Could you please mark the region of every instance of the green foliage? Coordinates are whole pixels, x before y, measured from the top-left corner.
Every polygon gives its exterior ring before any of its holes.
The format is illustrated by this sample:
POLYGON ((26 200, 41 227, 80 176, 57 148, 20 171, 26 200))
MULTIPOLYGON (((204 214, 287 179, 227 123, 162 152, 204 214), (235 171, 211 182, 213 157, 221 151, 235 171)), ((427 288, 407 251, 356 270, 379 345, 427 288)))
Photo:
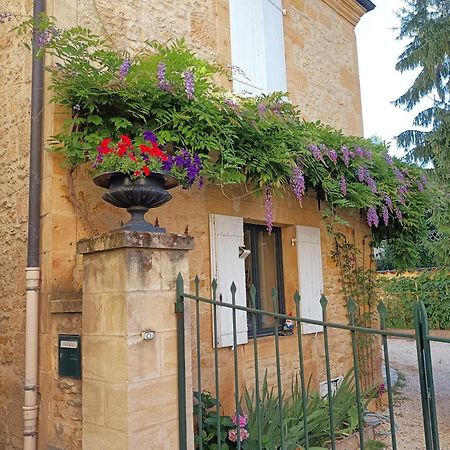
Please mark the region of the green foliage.
POLYGON ((450 141, 450 122, 449 91, 450 67, 449 63, 450 53, 450 0, 407 0, 405 6, 399 12, 401 23, 398 38, 408 40, 404 52, 400 55, 396 68, 401 72, 420 69, 411 87, 401 96, 396 100, 396 104, 402 106, 409 112, 420 103, 423 98, 433 96, 434 100, 432 106, 419 112, 415 118, 413 125, 420 127, 431 127, 430 131, 411 130, 403 132, 398 138, 399 145, 410 151, 409 156, 416 159, 428 161, 435 161, 441 151, 445 151, 447 161, 450 156, 448 152, 450 141))
POLYGON ((52 101, 71 109, 73 114, 63 131, 52 138, 51 147, 63 154, 69 167, 92 161, 94 150, 105 137, 117 140, 122 133, 136 139, 146 130, 156 131, 161 145, 170 144, 200 154, 204 167, 202 175, 212 183, 247 183, 249 191, 277 193, 284 196, 289 191, 294 169, 301 169, 308 189, 316 191, 319 198, 327 201, 331 219, 336 222, 340 207, 365 212, 371 207, 380 218, 384 209, 389 225, 381 224, 373 229, 376 239, 383 239, 387 233, 401 240, 398 257, 403 260, 414 257, 414 239, 426 227, 425 214, 428 193, 421 191, 420 168, 397 160, 391 164, 388 160, 385 144, 345 134, 319 122, 305 122, 296 107, 285 101, 286 93, 280 93, 252 98, 238 98, 221 88, 216 81, 225 71, 192 54, 182 39, 165 45, 149 41, 135 55, 124 55, 109 47, 105 41, 84 28, 57 29, 52 19, 43 16, 37 25, 30 20, 18 28, 22 33, 36 25, 48 39, 38 53, 54 56, 55 63, 47 68, 51 78, 52 101), (358 180, 357 171, 364 166, 377 186, 372 190, 367 182, 358 180), (187 95, 186 73, 192 73, 194 80, 194 97, 187 95), (405 181, 399 181, 395 175, 395 169, 403 171, 405 181), (346 148, 354 155, 346 162, 343 152, 346 148), (314 156, 310 146, 318 147, 321 158, 314 156), (393 206, 386 210, 386 197, 392 199, 393 206), (342 193, 341 178, 346 180, 346 193, 342 193), (132 64, 128 71, 123 71, 124 62, 132 64), (408 189, 403 198, 398 192, 401 188, 408 189), (165 70, 162 78, 161 67, 165 70))
MULTIPOLYGON (((279 418, 279 405, 281 404, 284 421, 283 425, 286 445, 286 450, 295 450, 302 449, 305 442, 302 395, 297 376, 293 381, 289 397, 284 395, 280 398, 273 388, 269 387, 266 371, 259 395, 259 420, 261 432, 261 442, 258 436, 258 410, 256 406, 256 396, 255 391, 250 392, 246 390, 240 406, 240 412, 248 411, 248 426, 249 438, 241 442, 242 450, 255 450, 261 448, 265 450, 280 450, 281 436, 281 428, 279 418)), ((230 442, 227 438, 227 434, 231 429, 236 428, 229 416, 222 415, 217 408, 217 401, 207 391, 201 394, 194 392, 195 403, 194 408, 194 415, 196 419, 196 444, 201 438, 205 450, 219 450, 217 442, 217 420, 220 419, 220 449, 225 450, 236 448, 236 443, 230 442), (198 435, 200 417, 202 422, 202 436, 198 435), (201 399, 202 405, 200 416, 198 412, 198 404, 201 399)), ((356 431, 358 427, 358 415, 356 397, 353 378, 350 372, 345 376, 341 385, 333 396, 333 412, 335 431, 336 439, 347 437, 356 431)), ((327 398, 321 398, 318 392, 306 393, 307 426, 310 450, 326 450, 331 441, 329 425, 329 407, 327 398)), ((372 388, 364 395, 363 410, 374 396, 376 391, 372 388)))
POLYGON ((425 271, 420 273, 416 276, 410 276, 399 274, 391 278, 382 279, 380 282, 381 291, 388 308, 387 326, 393 328, 414 328, 414 305, 416 301, 423 301, 425 305, 428 315, 429 325, 430 329, 450 329, 450 276, 448 270, 436 270, 434 271, 425 271))
POLYGON ((407 159, 422 162, 432 162, 435 173, 435 191, 438 195, 431 205, 431 225, 437 232, 439 239, 428 247, 441 265, 450 266, 450 233, 448 229, 450 205, 449 193, 450 189, 450 35, 450 0, 407 0, 405 6, 399 13, 401 24, 398 38, 408 40, 404 52, 400 55, 396 68, 401 72, 416 70, 418 74, 410 88, 396 100, 396 104, 409 111, 418 106, 423 99, 432 100, 432 104, 418 113, 413 122, 415 129, 403 131, 397 138, 398 145, 407 150, 407 159))
POLYGON ((195 420, 197 425, 197 429, 195 437, 195 443, 198 444, 202 442, 204 450, 227 450, 235 448, 234 444, 227 440, 228 431, 235 427, 229 416, 225 416, 218 413, 217 405, 217 401, 212 397, 210 393, 205 391, 201 393, 194 391, 194 398, 195 402, 193 411, 195 420), (217 424, 220 420, 220 447, 217 443, 217 424), (202 433, 200 437, 199 433, 199 425, 200 420, 202 425, 202 433), (199 416, 199 405, 201 402, 201 413, 199 416))
MULTIPOLYGON (((279 419, 279 405, 281 404, 284 420, 284 432, 287 450, 295 450, 304 446, 305 442, 302 395, 297 378, 293 382, 289 396, 284 395, 280 398, 275 390, 268 385, 266 373, 262 384, 259 413, 262 439, 261 441, 263 450, 275 450, 280 448, 281 430, 279 419)), ((351 435, 358 428, 358 413, 353 379, 349 372, 333 397, 333 413, 335 428, 335 435, 337 439, 351 435)), ((307 428, 310 448, 322 449, 328 448, 330 441, 328 398, 321 398, 319 392, 308 392, 306 396, 307 400, 307 428)), ((258 414, 255 401, 255 392, 250 393, 247 389, 244 395, 244 407, 248 412, 248 430, 250 434, 249 439, 243 442, 242 448, 246 450, 254 450, 259 449, 257 420, 258 414)), ((366 397, 366 403, 372 398, 373 390, 366 397)))
MULTIPOLYGON (((354 314, 355 324, 359 326, 371 328, 377 316, 376 306, 378 305, 379 299, 377 288, 376 273, 367 263, 365 256, 353 243, 349 242, 344 234, 338 233, 333 233, 334 245, 331 255, 332 261, 335 263, 339 270, 341 290, 344 305, 347 309, 347 303, 350 298, 356 303, 356 310, 354 314)), ((374 376, 375 370, 373 366, 374 362, 374 338, 372 334, 368 333, 359 333, 357 336, 357 345, 360 370, 361 382, 363 386, 370 386, 375 383, 374 376)))

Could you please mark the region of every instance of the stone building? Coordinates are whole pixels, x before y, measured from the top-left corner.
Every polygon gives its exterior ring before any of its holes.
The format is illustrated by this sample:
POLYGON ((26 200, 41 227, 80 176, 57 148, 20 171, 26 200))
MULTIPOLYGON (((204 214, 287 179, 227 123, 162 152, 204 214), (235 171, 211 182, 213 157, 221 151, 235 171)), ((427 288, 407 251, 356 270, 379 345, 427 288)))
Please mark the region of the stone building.
MULTIPOLYGON (((226 65, 244 66, 248 78, 222 81, 225 85, 238 91, 263 92, 286 89, 293 103, 298 104, 306 119, 323 121, 350 134, 363 135, 355 27, 362 15, 374 6, 369 0, 253 0, 247 4, 257 5, 262 25, 257 30, 243 26, 252 18, 242 0, 119 1, 79 0, 47 0, 47 13, 56 17, 61 28, 81 24, 106 37, 118 48, 135 49, 146 39, 165 41, 182 36, 199 55, 226 65), (266 61, 272 57, 278 58, 275 71, 266 61), (264 48, 264 55, 256 54, 255 48, 264 48), (249 42, 250 32, 259 39, 249 42), (270 32, 264 26, 265 21, 270 24, 270 32)), ((82 321, 82 257, 76 250, 78 241, 117 228, 127 215, 100 201, 102 191, 93 185, 82 167, 71 173, 62 167, 60 158, 55 154, 43 152, 41 236, 41 291, 39 305, 39 419, 38 449, 76 449, 82 446, 82 405, 108 400, 108 391, 92 388, 81 394, 82 381, 58 376, 58 337, 62 334, 92 336, 106 334, 107 324, 101 330, 89 328, 89 318, 100 312, 94 309, 82 321)), ((240 187, 227 188, 225 194, 218 187, 210 185, 200 191, 175 189, 172 201, 158 210, 158 221, 170 232, 183 234, 187 225, 196 243, 189 256, 189 277, 200 276, 202 292, 208 292, 213 275, 228 280, 237 277, 246 283, 244 262, 238 272, 225 273, 216 245, 223 249, 232 241, 265 242, 277 264, 264 268, 267 283, 281 279, 286 313, 295 311, 292 299, 294 291, 302 288, 301 277, 314 277, 314 289, 326 293, 330 303, 330 314, 336 321, 346 321, 346 313, 339 291, 338 273, 330 257, 332 246, 316 198, 307 197, 301 209, 294 198, 274 199, 275 232, 269 237, 264 230, 264 206, 262 200, 246 194, 240 187), (310 273, 301 258, 312 259, 320 270, 310 273), (222 239, 231 233, 231 240, 222 239)), ((1 64, 0 68, 2 109, 0 127, 4 143, 1 151, 0 224, 2 239, 0 290, 0 449, 21 449, 23 437, 23 389, 25 298, 24 274, 27 234, 27 183, 31 58, 15 33, 0 34, 1 64)), ((305 330, 305 357, 308 373, 316 386, 324 377, 322 340, 316 329, 305 330)), ((343 375, 350 366, 348 336, 337 333, 331 336, 333 376, 343 375)), ((344 212, 352 226, 341 229, 369 256, 370 230, 359 216, 344 212)), ((56 134, 68 112, 50 103, 47 92, 44 113, 44 137, 56 134)), ((285 337, 281 342, 285 373, 294 372, 298 363, 295 337, 285 337)), ((241 378, 252 380, 252 354, 244 331, 239 349, 241 378)), ((203 309, 202 350, 205 355, 212 352, 211 311, 203 309)), ((117 418, 100 413, 86 422, 115 434, 117 418)), ((1 8, 23 16, 31 13, 31 2, 5 0, 1 8)), ((261 354, 270 376, 273 366, 272 344, 268 336, 260 338, 261 354)), ((97 306, 114 321, 121 316, 120 304, 100 300, 97 306)), ((205 386, 213 386, 212 360, 204 356, 205 386)), ((173 356, 175 342, 160 337, 159 351, 173 356)), ((169 378, 177 370, 174 362, 155 359, 169 378)), ((223 332, 220 352, 224 359, 231 350, 227 335, 223 332)), ((222 390, 227 391, 233 381, 224 368, 222 390)), ((317 318, 317 305, 310 303, 304 313, 317 318)), ((141 322, 142 328, 155 326, 150 315, 141 322)), ((108 376, 100 369, 94 378, 108 376)), ((98 348, 98 356, 109 350, 98 348)))

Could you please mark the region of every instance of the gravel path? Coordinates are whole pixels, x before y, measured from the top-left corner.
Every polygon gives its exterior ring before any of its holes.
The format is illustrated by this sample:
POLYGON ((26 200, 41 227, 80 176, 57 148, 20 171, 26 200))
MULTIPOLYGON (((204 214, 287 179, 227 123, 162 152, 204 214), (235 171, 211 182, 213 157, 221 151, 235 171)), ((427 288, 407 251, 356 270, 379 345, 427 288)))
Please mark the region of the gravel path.
MULTIPOLYGON (((417 356, 415 342, 411 340, 391 339, 389 344, 390 365, 405 376, 405 385, 402 389, 395 406, 395 417, 398 424, 397 438, 398 450, 425 450, 419 382, 417 364, 417 356)), ((441 450, 450 450, 450 344, 433 342, 432 349, 433 368, 436 400, 439 425, 440 443, 441 450)))

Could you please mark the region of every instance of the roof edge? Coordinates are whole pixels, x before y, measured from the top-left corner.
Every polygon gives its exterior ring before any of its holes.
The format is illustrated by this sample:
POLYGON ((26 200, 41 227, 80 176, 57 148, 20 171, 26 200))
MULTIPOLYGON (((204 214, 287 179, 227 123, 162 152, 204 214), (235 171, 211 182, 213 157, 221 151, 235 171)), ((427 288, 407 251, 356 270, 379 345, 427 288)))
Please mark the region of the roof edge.
POLYGON ((371 11, 377 6, 369 0, 357 0, 357 1, 362 7, 366 9, 366 11, 371 11))

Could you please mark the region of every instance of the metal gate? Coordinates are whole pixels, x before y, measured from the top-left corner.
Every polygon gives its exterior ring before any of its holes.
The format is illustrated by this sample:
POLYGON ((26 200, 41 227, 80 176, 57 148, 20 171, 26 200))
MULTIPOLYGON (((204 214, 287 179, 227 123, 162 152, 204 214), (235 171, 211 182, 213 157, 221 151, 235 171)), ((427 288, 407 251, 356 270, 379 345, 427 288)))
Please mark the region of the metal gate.
POLYGON ((364 450, 366 446, 364 411, 364 388, 361 376, 360 350, 358 346, 358 338, 362 336, 373 336, 377 338, 384 356, 390 428, 390 448, 396 450, 401 443, 397 441, 393 393, 390 367, 388 338, 393 337, 415 340, 420 384, 425 450, 447 450, 440 446, 433 377, 433 370, 430 342, 450 343, 450 339, 440 338, 430 335, 426 309, 422 302, 415 303, 415 334, 386 330, 387 307, 381 301, 377 308, 379 323, 378 329, 355 325, 355 313, 358 307, 352 299, 348 300, 348 324, 329 322, 327 318, 328 301, 324 295, 319 299, 322 309, 322 321, 300 317, 300 297, 297 291, 294 296, 296 315, 278 313, 277 291, 272 289, 273 311, 263 311, 255 308, 256 289, 250 288, 250 306, 236 305, 236 287, 234 283, 230 287, 231 303, 224 302, 217 298, 217 284, 214 280, 211 287, 212 297, 201 297, 199 290, 200 282, 198 277, 194 278, 195 293, 191 294, 184 291, 184 281, 180 273, 177 280, 177 294, 175 309, 177 315, 179 414, 179 437, 181 450, 187 449, 188 434, 195 433, 195 449, 273 449, 290 450, 319 448, 311 443, 317 433, 312 428, 309 413, 310 394, 308 389, 304 356, 304 337, 300 331, 302 323, 322 326, 324 365, 326 377, 327 447, 335 450, 338 443, 337 425, 341 418, 336 411, 337 397, 334 393, 334 381, 331 376, 332 370, 329 333, 336 329, 349 333, 352 359, 352 375, 357 415, 357 430, 359 437, 359 449, 364 450), (249 343, 253 356, 253 401, 255 409, 253 445, 246 441, 247 431, 237 425, 231 441, 223 430, 231 423, 220 413, 222 402, 232 400, 236 419, 240 420, 243 413, 242 401, 244 394, 239 376, 240 357, 236 325, 236 315, 238 311, 245 311, 252 329, 249 333, 249 343), (263 431, 262 395, 267 393, 267 380, 262 380, 259 352, 259 338, 256 333, 256 321, 259 316, 273 319, 273 357, 276 370, 272 390, 276 402, 277 440, 269 445, 263 431), (298 357, 298 386, 301 422, 297 436, 292 437, 292 421, 286 417, 284 404, 287 400, 282 375, 280 344, 283 334, 282 324, 288 320, 294 323, 293 337, 296 342, 298 357), (229 369, 226 381, 221 375, 217 320, 219 307, 231 310, 233 322, 232 371, 232 378, 229 369), (193 430, 187 428, 186 414, 187 396, 192 396, 193 392, 186 392, 186 318, 192 323, 191 334, 194 352, 192 362, 196 380, 196 402, 194 408, 197 419, 193 430), (205 388, 215 391, 215 398, 209 396, 208 403, 216 408, 205 423, 202 419, 206 401, 202 393, 205 388), (233 384, 234 392, 229 391, 221 397, 221 386, 224 382, 233 384), (212 342, 205 342, 202 336, 206 328, 212 329, 212 342), (209 367, 208 380, 204 380, 204 363, 211 358, 212 362, 209 367), (212 324, 204 325, 205 309, 210 311, 212 324), (202 354, 205 348, 209 348, 209 355, 202 354), (204 433, 207 426, 211 439, 204 433), (186 308, 188 302, 193 308, 186 308))

